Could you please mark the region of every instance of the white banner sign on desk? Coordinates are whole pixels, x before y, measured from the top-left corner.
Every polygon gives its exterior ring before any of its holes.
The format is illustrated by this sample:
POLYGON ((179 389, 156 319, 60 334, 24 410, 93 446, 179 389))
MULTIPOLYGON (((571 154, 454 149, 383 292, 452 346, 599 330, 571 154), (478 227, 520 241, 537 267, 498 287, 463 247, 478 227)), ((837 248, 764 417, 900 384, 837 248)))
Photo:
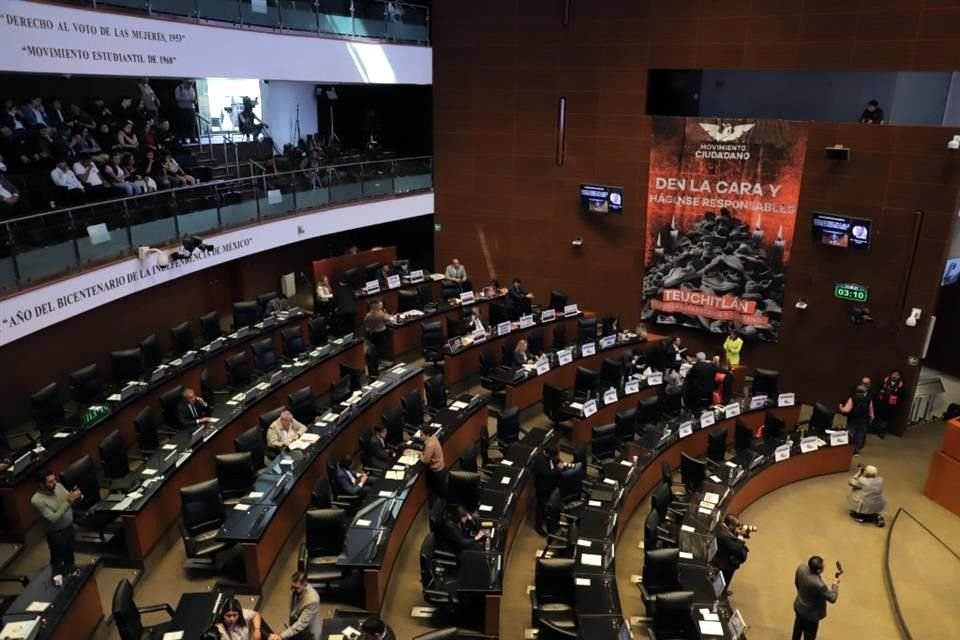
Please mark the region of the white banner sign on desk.
POLYGON ((678 431, 678 437, 682 439, 691 435, 694 430, 692 421, 686 421, 679 426, 678 431))
POLYGON ((543 323, 549 322, 554 320, 556 316, 556 313, 554 309, 546 309, 541 312, 540 318, 540 322, 543 323))
POLYGON ((536 371, 537 375, 543 375, 550 371, 550 366, 549 359, 545 357, 541 357, 536 363, 536 371))
POLYGON ((506 321, 498 324, 496 328, 497 334, 499 336, 508 335, 512 330, 512 322, 506 321))
POLYGON ((648 386, 655 386, 663 384, 663 376, 662 372, 654 372, 646 377, 646 382, 648 386))
POLYGON ((474 342, 478 342, 482 341, 486 339, 486 334, 483 328, 477 328, 471 333, 471 337, 474 342))
POLYGON ((461 304, 466 305, 473 304, 475 301, 475 299, 473 291, 466 291, 459 294, 461 304))
POLYGON ((819 447, 818 440, 818 436, 809 436, 801 439, 800 444, 800 448, 802 453, 808 453, 817 451, 819 447))
POLYGON ((714 425, 716 420, 714 412, 711 410, 707 410, 700 414, 700 424, 701 428, 705 428, 714 425))
POLYGON ((789 444, 779 445, 775 450, 774 455, 775 462, 786 460, 790 457, 791 449, 791 445, 789 444))
POLYGON ((375 294, 380 292, 380 286, 379 281, 375 280, 366 282, 364 290, 366 294, 375 294))
POLYGON ((581 357, 586 357, 590 356, 595 355, 596 351, 596 344, 592 342, 588 342, 581 345, 580 354, 581 352, 581 357))
POLYGON ((768 398, 766 395, 757 395, 750 398, 749 409, 752 411, 764 408, 767 402, 768 398))
POLYGON ((617 391, 613 388, 608 388, 603 395, 603 402, 605 406, 616 403, 618 400, 617 391))
POLYGON ((584 417, 589 417, 593 415, 597 412, 597 403, 595 399, 591 399, 584 403, 582 409, 584 417))
POLYGON ((626 381, 624 390, 624 394, 627 395, 638 393, 639 389, 639 380, 635 379, 631 379, 626 381))
POLYGON ((849 435, 847 431, 839 431, 835 432, 830 432, 830 447, 847 445, 849 442, 849 435))
POLYGON ((570 349, 563 349, 557 352, 558 365, 561 366, 571 363, 573 359, 572 354, 570 349))
POLYGON ((739 403, 734 402, 729 404, 725 405, 724 410, 724 417, 728 419, 734 417, 739 416, 741 412, 740 409, 741 408, 739 403))
POLYGON ((783 393, 779 394, 778 399, 778 407, 791 407, 795 405, 795 394, 791 392, 789 393, 783 393))
POLYGON ((420 282, 424 280, 424 275, 423 270, 419 269, 410 272, 408 278, 410 282, 420 282))
POLYGON ((570 305, 565 305, 564 310, 564 317, 574 316, 578 314, 579 312, 577 304, 568 304, 570 305))
POLYGON ((616 345, 617 336, 613 335, 614 336, 606 336, 600 339, 600 349, 607 349, 611 348, 616 345))
POLYGON ((387 285, 388 289, 395 289, 400 287, 401 283, 400 276, 395 274, 387 276, 387 285))
POLYGON ((519 327, 522 329, 528 328, 534 326, 535 322, 532 314, 528 314, 520 317, 519 322, 519 327))

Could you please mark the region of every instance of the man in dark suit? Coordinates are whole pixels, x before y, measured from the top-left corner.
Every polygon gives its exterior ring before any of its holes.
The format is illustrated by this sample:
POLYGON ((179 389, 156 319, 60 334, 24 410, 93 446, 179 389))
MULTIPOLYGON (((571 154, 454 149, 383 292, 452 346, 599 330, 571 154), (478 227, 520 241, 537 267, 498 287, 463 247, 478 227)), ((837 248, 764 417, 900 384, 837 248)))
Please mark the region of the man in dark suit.
POLYGON ((561 464, 556 446, 551 444, 542 448, 535 458, 534 473, 536 507, 535 526, 536 530, 541 536, 546 536, 545 523, 547 501, 552 491, 556 488, 559 481, 561 464))
POLYGON ((717 551, 712 562, 723 575, 726 587, 725 593, 728 597, 732 592, 728 589, 736 570, 747 560, 748 550, 746 543, 738 536, 737 531, 741 525, 738 518, 731 514, 727 514, 720 525, 716 530, 717 551))
POLYGON ((365 485, 368 483, 368 477, 366 473, 362 472, 354 472, 352 469, 352 459, 348 455, 341 459, 337 469, 335 479, 338 489, 344 493, 350 495, 360 495, 364 490, 365 485))
POLYGON ((824 569, 824 560, 818 556, 812 556, 806 564, 802 564, 797 568, 795 576, 795 584, 797 591, 797 596, 794 602, 795 619, 792 635, 792 640, 815 640, 820 620, 826 617, 827 603, 837 603, 840 580, 838 576, 831 586, 827 587, 821 576, 824 569))
POLYGON ((177 414, 179 423, 181 428, 194 428, 201 425, 213 422, 214 420, 210 415, 210 410, 205 400, 201 397, 197 396, 192 388, 185 388, 182 395, 182 398, 177 407, 177 414))
POLYGON ((533 296, 525 291, 522 287, 519 279, 515 278, 512 282, 512 284, 507 293, 506 305, 510 319, 518 318, 529 303, 533 296))
POLYGON ((382 619, 375 615, 365 619, 362 623, 360 629, 363 634, 362 640, 395 640, 396 637, 392 630, 386 626, 382 619))
POLYGON ((716 374, 720 369, 712 362, 707 360, 704 352, 698 352, 697 361, 687 373, 684 384, 684 401, 688 409, 696 411, 709 405, 714 387, 716 374))
POLYGON ((393 457, 386 442, 387 429, 382 423, 378 423, 374 428, 374 432, 369 443, 368 456, 370 466, 381 469, 390 469, 393 464, 393 457))

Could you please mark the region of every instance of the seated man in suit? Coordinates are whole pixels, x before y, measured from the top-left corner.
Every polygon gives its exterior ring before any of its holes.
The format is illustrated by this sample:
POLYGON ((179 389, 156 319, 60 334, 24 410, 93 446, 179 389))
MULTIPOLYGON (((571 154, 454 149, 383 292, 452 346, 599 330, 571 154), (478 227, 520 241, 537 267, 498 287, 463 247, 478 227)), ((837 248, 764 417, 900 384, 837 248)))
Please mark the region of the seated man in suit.
POLYGON ((684 401, 688 409, 696 411, 711 404, 712 394, 715 384, 715 378, 719 368, 712 362, 707 360, 704 352, 698 352, 696 362, 687 373, 684 385, 684 401))
POLYGON ((349 495, 359 495, 364 492, 364 488, 369 482, 369 477, 364 471, 356 472, 352 470, 352 457, 346 456, 340 460, 336 473, 335 480, 340 491, 349 495))
POLYGON ((387 432, 386 426, 379 422, 374 428, 374 432, 369 443, 368 456, 370 465, 379 469, 390 469, 393 464, 393 456, 386 442, 387 432))
POLYGON ((196 395, 195 391, 188 387, 183 390, 181 401, 177 405, 177 415, 179 424, 181 428, 196 428, 197 426, 214 422, 214 418, 210 417, 210 410, 205 400, 201 397, 196 395))
POLYGON ((511 317, 521 315, 529 302, 533 298, 532 294, 526 292, 522 287, 520 279, 516 278, 512 282, 512 286, 508 289, 507 296, 506 305, 511 317))
POLYGON ((470 512, 464 506, 457 506, 456 510, 457 522, 457 532, 460 538, 460 548, 466 548, 472 547, 486 537, 486 533, 482 531, 470 512))
POLYGON ((281 311, 287 310, 289 305, 288 299, 282 293, 281 295, 268 301, 265 308, 265 315, 271 315, 281 311))
POLYGON ((305 425, 296 421, 292 414, 289 410, 285 410, 280 415, 268 428, 266 438, 268 448, 275 451, 280 451, 287 450, 291 444, 295 442, 305 433, 306 429, 305 425))

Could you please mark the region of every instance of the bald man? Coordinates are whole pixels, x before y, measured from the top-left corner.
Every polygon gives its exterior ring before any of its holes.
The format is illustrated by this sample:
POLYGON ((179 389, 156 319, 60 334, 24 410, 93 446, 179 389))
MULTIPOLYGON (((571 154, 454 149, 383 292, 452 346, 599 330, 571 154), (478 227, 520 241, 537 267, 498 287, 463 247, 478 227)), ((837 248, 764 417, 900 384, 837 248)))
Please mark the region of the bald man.
POLYGON ((450 264, 445 268, 445 278, 458 283, 462 283, 467 280, 467 274, 465 269, 457 258, 453 258, 450 264))
POLYGON ((291 444, 295 442, 305 433, 306 427, 294 419, 293 415, 289 410, 284 410, 280 415, 269 427, 267 433, 267 446, 272 449, 277 450, 287 450, 291 444))

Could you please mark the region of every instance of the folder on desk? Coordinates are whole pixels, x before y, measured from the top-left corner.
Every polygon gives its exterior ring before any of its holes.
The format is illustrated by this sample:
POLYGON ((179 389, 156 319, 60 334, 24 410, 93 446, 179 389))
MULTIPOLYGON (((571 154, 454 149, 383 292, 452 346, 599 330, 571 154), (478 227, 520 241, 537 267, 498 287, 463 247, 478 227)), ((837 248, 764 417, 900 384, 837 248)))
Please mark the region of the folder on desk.
POLYGON ((31 640, 37 636, 40 628, 40 618, 34 618, 36 619, 7 623, 0 631, 0 640, 31 640))

